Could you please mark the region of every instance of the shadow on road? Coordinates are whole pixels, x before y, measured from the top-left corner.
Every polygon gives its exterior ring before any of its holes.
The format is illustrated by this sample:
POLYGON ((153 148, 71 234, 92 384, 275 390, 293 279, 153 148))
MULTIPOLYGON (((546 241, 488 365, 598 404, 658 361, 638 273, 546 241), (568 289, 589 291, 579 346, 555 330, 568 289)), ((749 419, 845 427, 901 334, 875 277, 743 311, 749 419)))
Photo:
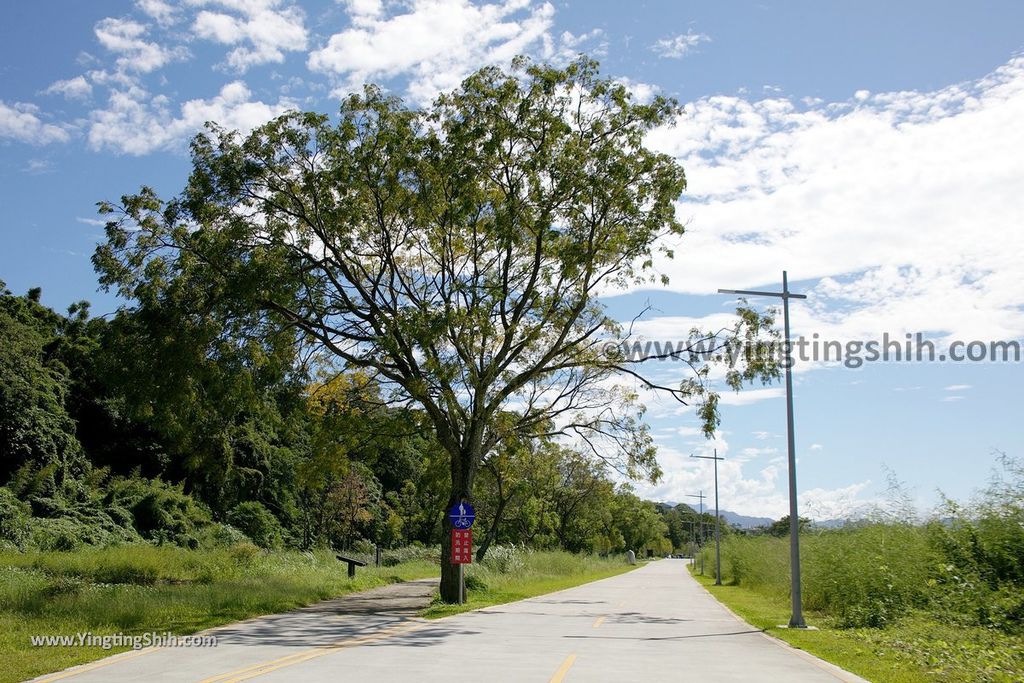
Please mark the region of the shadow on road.
POLYGON ((724 636, 736 636, 762 633, 762 631, 757 629, 749 630, 720 633, 712 633, 694 634, 675 636, 653 637, 608 636, 596 635, 566 635, 562 638, 571 639, 594 639, 617 640, 658 641, 668 641, 689 639, 719 637, 724 636))
POLYGON ((217 628, 210 631, 217 635, 219 645, 276 646, 307 648, 330 646, 346 640, 367 637, 386 630, 399 629, 405 624, 422 623, 416 616, 419 611, 428 605, 437 585, 437 580, 420 580, 390 585, 321 602, 285 613, 260 617, 217 628))

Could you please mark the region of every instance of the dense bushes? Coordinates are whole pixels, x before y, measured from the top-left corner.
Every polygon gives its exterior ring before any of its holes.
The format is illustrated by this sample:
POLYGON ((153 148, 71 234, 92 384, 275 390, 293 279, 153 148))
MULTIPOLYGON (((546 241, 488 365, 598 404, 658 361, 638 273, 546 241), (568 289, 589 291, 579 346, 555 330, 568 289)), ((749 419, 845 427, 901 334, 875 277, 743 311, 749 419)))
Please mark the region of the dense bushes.
MULTIPOLYGON (((804 607, 833 614, 842 626, 881 626, 912 608, 924 604, 928 581, 935 566, 934 554, 922 529, 907 525, 866 524, 854 527, 801 535, 801 546, 804 607)), ((724 539, 722 546, 723 579, 771 594, 789 594, 789 541, 785 538, 734 535, 724 539)), ((714 563, 709 561, 705 563, 714 572, 714 563)))
POLYGON ((9 545, 19 549, 24 547, 29 535, 29 528, 30 508, 28 504, 21 501, 8 489, 0 486, 0 546, 9 545))
POLYGON ((255 501, 246 501, 235 506, 229 513, 227 517, 228 523, 248 536, 256 545, 266 548, 275 548, 281 545, 283 532, 280 523, 266 507, 255 501))
POLYGON ((138 477, 113 479, 103 500, 105 504, 113 508, 120 508, 130 512, 132 525, 143 538, 160 543, 168 542, 190 547, 198 545, 194 535, 204 526, 210 523, 210 514, 205 508, 183 492, 181 488, 155 479, 151 480, 138 477))
POLYGON ((0 486, 0 544, 23 549, 54 550, 71 550, 84 546, 110 546, 148 541, 158 544, 170 543, 186 547, 198 547, 202 531, 212 523, 209 511, 177 487, 158 480, 138 477, 109 477, 102 471, 94 471, 89 479, 59 481, 45 470, 32 472, 23 469, 12 482, 18 492, 0 486))
MULTIPOLYGON (((994 629, 1010 634, 1024 633, 1024 478, 1015 462, 1005 462, 1003 474, 968 510, 949 501, 937 517, 925 524, 882 522, 863 523, 833 530, 809 531, 801 534, 803 607, 829 615, 839 627, 883 627, 915 611, 927 613, 943 623, 994 629)), ((789 595, 788 538, 732 535, 722 543, 723 579, 771 595, 789 595)))

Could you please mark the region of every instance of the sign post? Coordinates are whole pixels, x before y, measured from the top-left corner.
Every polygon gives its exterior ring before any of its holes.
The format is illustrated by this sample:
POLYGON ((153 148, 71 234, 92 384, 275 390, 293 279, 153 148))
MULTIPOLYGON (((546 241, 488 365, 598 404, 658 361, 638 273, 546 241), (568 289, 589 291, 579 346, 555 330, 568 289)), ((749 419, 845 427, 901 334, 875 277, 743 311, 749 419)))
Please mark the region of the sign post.
POLYGON ((464 564, 472 564, 472 526, 475 520, 475 512, 472 505, 463 501, 451 508, 447 514, 452 525, 452 533, 451 562, 458 566, 459 584, 459 604, 465 603, 466 598, 464 571, 464 564))

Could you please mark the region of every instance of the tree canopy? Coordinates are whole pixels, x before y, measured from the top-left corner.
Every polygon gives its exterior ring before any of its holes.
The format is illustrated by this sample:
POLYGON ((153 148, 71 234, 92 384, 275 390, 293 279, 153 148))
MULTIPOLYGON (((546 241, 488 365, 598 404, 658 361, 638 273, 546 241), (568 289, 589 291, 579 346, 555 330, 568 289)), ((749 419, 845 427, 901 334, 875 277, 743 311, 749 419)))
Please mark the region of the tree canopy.
MULTIPOLYGON (((270 368, 286 356, 364 372, 383 389, 381 400, 421 408, 450 461, 450 504, 472 498, 475 475, 485 456, 505 439, 570 436, 629 476, 659 476, 655 452, 634 392, 614 378, 623 374, 684 401, 695 396, 703 401, 700 415, 709 431, 717 421, 714 398, 692 377, 677 387, 656 386, 636 369, 640 360, 607 351, 625 332, 596 299, 606 289, 659 281, 652 265, 657 252, 672 255, 662 238, 684 232, 673 206, 686 184, 683 169, 673 158, 645 148, 644 134, 678 114, 675 103, 661 97, 639 104, 621 84, 599 77, 596 63, 583 57, 563 69, 516 60, 512 72, 485 67, 422 112, 372 87, 343 101, 337 121, 318 113, 288 113, 243 137, 212 125, 192 143, 193 172, 182 195, 164 202, 149 188, 100 209, 111 216, 106 241, 93 256, 103 284, 135 302, 140 312, 172 310, 195 333, 203 351, 270 368)), ((446 561, 442 575, 442 596, 455 596, 454 572, 446 561)), ((752 365, 730 380, 754 377, 760 370, 752 365)), ((756 330, 764 321, 752 314, 743 320, 756 330)))

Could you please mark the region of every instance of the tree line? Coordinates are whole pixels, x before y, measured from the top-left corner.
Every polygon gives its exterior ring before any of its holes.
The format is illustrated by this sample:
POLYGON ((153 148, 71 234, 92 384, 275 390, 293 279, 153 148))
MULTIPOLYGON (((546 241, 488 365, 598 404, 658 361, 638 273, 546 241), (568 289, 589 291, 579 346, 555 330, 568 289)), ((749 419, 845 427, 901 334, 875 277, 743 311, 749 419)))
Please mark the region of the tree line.
MULTIPOLYGON (((254 366, 233 354, 201 353, 200 331, 123 311, 109 318, 90 316, 87 302, 75 303, 62 315, 42 305, 38 288, 18 296, 0 285, 0 454, 0 544, 48 550, 140 541, 197 547, 206 542, 249 540, 264 547, 353 548, 369 543, 391 548, 410 544, 437 545, 443 540, 442 511, 448 495, 447 461, 422 411, 388 405, 369 376, 354 371, 325 378, 301 376, 291 364, 254 366)), ((640 499, 627 483, 616 483, 604 462, 549 439, 505 443, 484 459, 476 491, 478 560, 496 543, 603 553, 631 550, 664 553, 685 548, 699 534, 696 514, 682 505, 678 511, 640 499)), ((710 535, 711 519, 705 514, 705 533, 710 535)))

